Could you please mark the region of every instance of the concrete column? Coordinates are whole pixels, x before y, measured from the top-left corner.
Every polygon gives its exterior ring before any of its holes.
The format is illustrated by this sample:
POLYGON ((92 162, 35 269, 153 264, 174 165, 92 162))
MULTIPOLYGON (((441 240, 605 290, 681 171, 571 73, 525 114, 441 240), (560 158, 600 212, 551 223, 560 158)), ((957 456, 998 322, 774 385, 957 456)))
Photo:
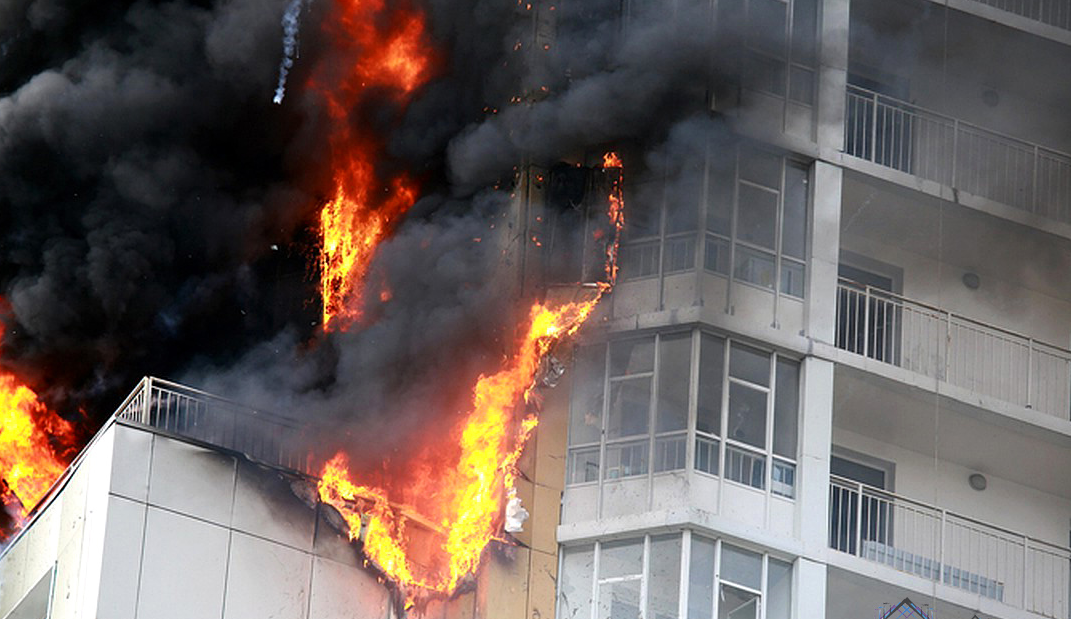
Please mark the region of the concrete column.
POLYGON ((827 569, 825 564, 812 561, 801 557, 796 563, 794 573, 795 611, 793 616, 799 619, 826 618, 827 569))
POLYGON ((845 90, 848 64, 849 0, 823 0, 820 4, 818 98, 818 144, 821 153, 840 151, 843 146, 845 102, 845 90))
POLYGON ((801 451, 799 461, 799 469, 797 535, 804 545, 804 552, 809 556, 824 555, 828 539, 829 475, 833 406, 834 363, 814 357, 808 357, 803 361, 802 374, 802 398, 801 451))
POLYGON ((842 179, 843 173, 841 168, 820 160, 815 163, 811 178, 813 215, 811 220, 809 265, 810 273, 807 294, 807 336, 830 344, 834 344, 836 312, 836 287, 839 258, 839 245, 842 179))

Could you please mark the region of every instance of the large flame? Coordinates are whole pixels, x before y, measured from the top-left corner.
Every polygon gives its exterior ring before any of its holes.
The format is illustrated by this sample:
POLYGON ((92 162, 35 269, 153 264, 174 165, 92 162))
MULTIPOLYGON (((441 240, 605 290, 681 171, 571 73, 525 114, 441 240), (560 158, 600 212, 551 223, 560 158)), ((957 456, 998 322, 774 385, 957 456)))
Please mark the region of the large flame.
MULTIPOLYGON (((75 434, 73 426, 43 405, 35 393, 10 373, 0 371, 0 501, 14 522, 15 528, 19 528, 24 524, 28 514, 44 497, 53 483, 61 476, 65 468, 66 447, 73 445, 75 434)), ((4 537, 6 531, 0 530, 0 538, 4 537)))
MULTIPOLYGON (((604 162, 604 171, 610 176, 609 219, 613 232, 607 242, 606 280, 587 288, 587 298, 554 306, 538 302, 531 307, 526 330, 518 340, 516 351, 498 373, 480 377, 473 389, 472 407, 445 442, 460 447, 452 462, 425 462, 416 467, 420 472, 398 502, 392 501, 389 490, 352 483, 345 456, 340 453, 325 465, 319 487, 320 499, 338 509, 348 524, 350 538, 363 540, 364 553, 382 571, 405 589, 410 604, 435 594, 451 594, 463 579, 476 571, 485 546, 499 534, 505 498, 513 495, 517 461, 538 421, 532 414, 517 420, 521 403, 531 400, 541 360, 563 339, 575 334, 615 282, 617 248, 623 221, 620 160, 610 152, 604 162), (410 527, 427 527, 438 540, 438 548, 413 548, 410 527), (417 508, 402 501, 431 496, 417 508)), ((427 447, 427 452, 436 453, 435 447, 427 447)))
POLYGON ((368 128, 372 123, 353 116, 364 111, 371 101, 388 97, 403 108, 413 94, 430 76, 433 59, 423 15, 403 2, 387 4, 384 0, 335 0, 336 9, 325 26, 339 60, 313 81, 313 88, 323 96, 331 124, 329 136, 334 193, 320 213, 321 250, 319 260, 324 329, 345 329, 361 318, 360 296, 376 246, 390 234, 417 197, 416 183, 404 174, 379 171, 375 164, 384 160, 382 139, 368 128))

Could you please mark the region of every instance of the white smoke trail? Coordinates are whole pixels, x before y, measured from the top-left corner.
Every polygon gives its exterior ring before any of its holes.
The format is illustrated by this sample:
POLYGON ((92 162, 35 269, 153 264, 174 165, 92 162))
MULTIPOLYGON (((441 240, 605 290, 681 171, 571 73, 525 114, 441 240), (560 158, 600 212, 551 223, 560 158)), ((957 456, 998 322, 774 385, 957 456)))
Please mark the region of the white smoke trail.
POLYGON ((301 11, 304 0, 291 0, 287 6, 282 19, 282 23, 284 34, 283 42, 284 56, 280 64, 278 84, 273 99, 274 104, 281 104, 285 94, 285 86, 289 70, 293 67, 294 59, 298 52, 298 38, 301 11))

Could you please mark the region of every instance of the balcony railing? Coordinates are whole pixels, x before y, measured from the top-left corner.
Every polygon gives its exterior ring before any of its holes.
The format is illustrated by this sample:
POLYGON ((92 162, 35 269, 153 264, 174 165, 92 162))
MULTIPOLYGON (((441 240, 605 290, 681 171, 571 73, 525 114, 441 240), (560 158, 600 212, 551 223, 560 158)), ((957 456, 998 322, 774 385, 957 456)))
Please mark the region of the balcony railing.
POLYGON ((1064 619, 1068 616, 1068 588, 1071 575, 1071 550, 1051 544, 936 507, 845 479, 832 477, 830 487, 830 519, 829 544, 832 549, 858 557, 1048 617, 1064 619))
POLYGON ((885 291, 842 279, 838 285, 836 347, 902 368, 1009 403, 1030 408, 1066 420, 1071 419, 1071 352, 1004 329, 974 320, 885 291))
POLYGON ((119 408, 115 416, 119 419, 136 422, 183 437, 189 438, 243 454, 255 462, 311 474, 307 445, 301 439, 304 435, 304 426, 286 418, 256 410, 192 388, 157 378, 145 377, 119 408))
POLYGON ((1066 30, 1071 30, 1071 3, 1067 0, 974 0, 977 2, 1038 22, 1066 30))
POLYGON ((1007 136, 849 84, 847 91, 844 153, 945 185, 970 194, 999 202, 1056 221, 1071 223, 1071 155, 1007 136))

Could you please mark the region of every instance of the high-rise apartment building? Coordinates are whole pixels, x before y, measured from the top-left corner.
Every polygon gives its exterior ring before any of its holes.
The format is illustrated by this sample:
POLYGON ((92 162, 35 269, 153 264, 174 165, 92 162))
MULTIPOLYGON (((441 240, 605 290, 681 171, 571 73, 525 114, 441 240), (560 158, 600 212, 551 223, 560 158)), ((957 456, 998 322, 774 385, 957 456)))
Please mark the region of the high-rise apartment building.
POLYGON ((571 378, 567 467, 561 518, 557 616, 563 619, 795 619, 872 617, 906 599, 943 619, 1068 617, 1071 564, 1071 284, 1071 134, 1068 121, 1071 6, 1067 2, 982 0, 718 0, 711 35, 727 39, 732 68, 707 94, 714 116, 725 123, 687 165, 666 170, 656 189, 632 186, 629 236, 622 250, 622 274, 602 324, 578 349, 571 378))
MULTIPOLYGON (((564 362, 569 371, 547 395, 539 429, 521 465, 520 497, 532 515, 514 545, 496 545, 472 587, 428 616, 498 619, 853 619, 911 607, 938 619, 1070 619, 1071 611, 1071 160, 1071 4, 1066 0, 712 0, 709 37, 718 39, 710 75, 696 78, 694 122, 670 137, 666 147, 607 144, 623 153, 628 228, 616 287, 564 362)), ((398 613, 320 508, 301 505, 301 455, 285 454, 282 441, 199 434, 197 407, 213 398, 164 383, 145 384, 87 451, 66 485, 0 559, 0 617, 390 617, 398 613), (171 396, 191 409, 169 421, 171 396)), ((597 175, 602 150, 522 167, 510 231, 541 243, 512 245, 524 289, 592 279, 592 253, 567 252, 606 188, 597 175)), ((555 41, 554 3, 533 3, 533 37, 542 47, 555 41)), ((650 13, 680 6, 624 1, 619 28, 633 28, 650 13)))

